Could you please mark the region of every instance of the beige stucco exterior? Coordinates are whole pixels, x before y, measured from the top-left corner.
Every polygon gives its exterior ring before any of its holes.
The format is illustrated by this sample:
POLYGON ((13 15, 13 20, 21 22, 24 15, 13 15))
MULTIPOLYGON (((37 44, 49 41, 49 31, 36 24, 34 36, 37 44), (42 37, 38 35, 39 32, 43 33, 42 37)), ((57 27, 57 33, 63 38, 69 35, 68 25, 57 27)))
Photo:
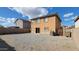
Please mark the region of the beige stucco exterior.
POLYGON ((31 22, 30 21, 18 19, 15 23, 17 24, 15 25, 23 29, 31 29, 31 22))
POLYGON ((50 34, 51 31, 57 33, 59 32, 57 31, 59 31, 61 26, 61 22, 58 17, 54 15, 55 16, 51 15, 53 16, 43 18, 39 18, 40 23, 39 21, 39 23, 35 22, 39 19, 33 19, 35 20, 32 19, 31 27, 32 33, 36 33, 36 28, 40 28, 40 33, 46 33, 50 34), (49 20, 46 22, 44 22, 45 19, 49 20), (45 27, 47 30, 45 32, 45 27))
POLYGON ((79 28, 79 18, 75 23, 75 28, 79 28))
POLYGON ((22 20, 18 20, 17 22, 16 20, 16 26, 17 26, 21 28, 23 28, 23 21, 22 20))
MULTIPOLYGON (((54 20, 55 17, 46 18, 48 19, 48 22, 44 23, 44 19, 40 19, 40 23, 36 23, 35 19, 34 22, 33 21, 31 27, 34 33, 35 33, 35 32, 36 29, 34 29, 39 27, 40 29, 40 33, 44 33, 44 27, 47 27, 48 29, 48 33, 51 29, 52 32, 52 30, 54 31, 56 30, 52 28, 54 27, 55 29, 55 20, 54 20), (51 20, 52 18, 53 18, 53 20, 51 20), (51 23, 52 21, 53 23, 54 24, 51 23)), ((45 31, 45 33, 46 33, 46 32, 45 31)))

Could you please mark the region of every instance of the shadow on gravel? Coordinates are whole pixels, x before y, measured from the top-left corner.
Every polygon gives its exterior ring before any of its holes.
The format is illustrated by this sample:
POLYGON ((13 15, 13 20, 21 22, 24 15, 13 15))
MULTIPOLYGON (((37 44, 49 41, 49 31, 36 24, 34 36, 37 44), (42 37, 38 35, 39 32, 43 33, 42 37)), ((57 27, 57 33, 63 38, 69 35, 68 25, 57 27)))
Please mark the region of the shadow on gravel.
POLYGON ((0 51, 16 51, 14 47, 12 47, 5 42, 5 41, 0 38, 0 51))

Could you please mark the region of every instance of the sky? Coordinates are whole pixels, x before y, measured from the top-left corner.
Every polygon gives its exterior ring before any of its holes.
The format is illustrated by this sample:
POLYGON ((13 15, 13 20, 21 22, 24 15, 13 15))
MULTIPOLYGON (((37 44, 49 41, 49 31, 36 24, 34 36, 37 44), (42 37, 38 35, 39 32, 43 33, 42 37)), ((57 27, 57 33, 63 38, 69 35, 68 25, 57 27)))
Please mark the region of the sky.
POLYGON ((74 25, 74 21, 77 17, 79 14, 79 7, 0 7, 0 25, 4 26, 5 27, 16 26, 16 24, 14 23, 17 18, 22 18, 26 20, 27 20, 38 17, 46 15, 51 14, 57 13, 59 16, 62 22, 61 23, 62 25, 67 26, 73 26, 74 25))

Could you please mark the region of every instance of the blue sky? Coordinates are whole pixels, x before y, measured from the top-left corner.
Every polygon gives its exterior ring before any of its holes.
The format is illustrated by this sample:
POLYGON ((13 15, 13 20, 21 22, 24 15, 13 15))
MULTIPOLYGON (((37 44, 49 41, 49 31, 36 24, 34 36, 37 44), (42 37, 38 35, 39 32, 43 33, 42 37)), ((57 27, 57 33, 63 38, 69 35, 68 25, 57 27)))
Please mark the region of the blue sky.
POLYGON ((79 14, 79 8, 77 7, 0 7, 0 25, 7 26, 15 26, 14 22, 16 19, 17 18, 22 18, 27 20, 33 18, 46 15, 49 14, 58 13, 58 14, 60 17, 63 25, 67 26, 71 26, 74 25, 74 21, 75 19, 79 14))

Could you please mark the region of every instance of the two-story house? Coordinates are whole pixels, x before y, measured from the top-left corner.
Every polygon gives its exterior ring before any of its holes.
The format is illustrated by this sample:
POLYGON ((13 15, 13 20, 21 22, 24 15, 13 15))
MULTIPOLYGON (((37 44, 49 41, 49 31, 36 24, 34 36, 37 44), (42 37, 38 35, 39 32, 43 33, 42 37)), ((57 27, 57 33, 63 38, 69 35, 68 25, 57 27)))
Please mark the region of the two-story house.
POLYGON ((44 33, 47 34, 45 33, 50 34, 51 32, 57 34, 62 35, 63 30, 62 32, 62 30, 60 17, 56 14, 50 14, 52 15, 48 15, 35 18, 31 19, 32 23, 31 21, 31 32, 34 33, 44 33))

